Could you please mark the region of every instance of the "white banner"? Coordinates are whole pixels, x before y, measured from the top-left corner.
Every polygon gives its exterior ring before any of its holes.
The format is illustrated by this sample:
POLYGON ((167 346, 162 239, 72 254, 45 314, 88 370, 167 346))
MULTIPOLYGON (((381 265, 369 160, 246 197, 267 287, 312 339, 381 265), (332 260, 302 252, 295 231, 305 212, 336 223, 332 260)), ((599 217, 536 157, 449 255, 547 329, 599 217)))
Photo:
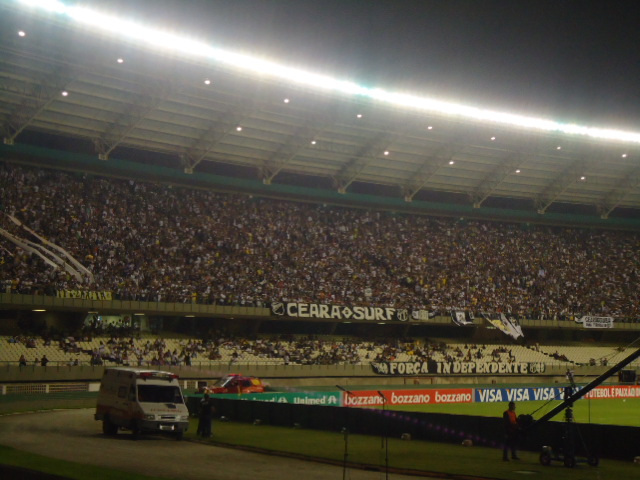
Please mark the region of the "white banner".
POLYGON ((273 315, 297 318, 307 318, 333 320, 356 320, 379 321, 398 321, 405 322, 409 320, 409 312, 405 309, 398 309, 391 307, 346 306, 337 305, 273 302, 271 305, 271 310, 273 315))
POLYGON ((520 337, 524 337, 523 333, 518 321, 515 317, 508 317, 502 313, 494 314, 484 312, 480 315, 492 325, 507 335, 515 339, 520 337))
POLYGON ((584 316, 577 321, 577 323, 582 323, 585 328, 613 328, 614 317, 611 317, 584 316))
POLYGON ((471 312, 463 310, 451 310, 451 317, 454 324, 461 326, 473 325, 473 315, 471 312))
POLYGON ((412 310, 411 313, 411 319, 414 321, 424 321, 426 322, 431 320, 437 316, 437 314, 435 311, 423 310, 412 310))

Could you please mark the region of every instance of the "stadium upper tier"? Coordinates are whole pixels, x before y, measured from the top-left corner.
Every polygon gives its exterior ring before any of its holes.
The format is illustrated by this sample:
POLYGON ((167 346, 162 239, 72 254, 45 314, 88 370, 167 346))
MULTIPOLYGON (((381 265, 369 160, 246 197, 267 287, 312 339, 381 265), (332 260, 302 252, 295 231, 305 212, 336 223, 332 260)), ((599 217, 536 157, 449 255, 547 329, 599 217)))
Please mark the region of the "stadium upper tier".
POLYGON ((465 309, 475 312, 510 312, 530 318, 545 318, 596 315, 636 320, 640 315, 640 266, 640 233, 632 232, 566 228, 413 215, 285 201, 156 184, 37 169, 4 164, 0 168, 3 213, 1 217, 2 279, 6 292, 53 295, 58 290, 106 291, 118 299, 256 306, 276 301, 381 306, 430 310, 465 309))
MULTIPOLYGON (((589 107, 617 125, 584 125, 573 111, 557 112, 558 118, 546 118, 544 105, 528 100, 524 90, 518 99, 501 98, 495 105, 471 78, 476 94, 446 88, 428 92, 432 80, 405 69, 365 79, 357 71, 325 71, 315 52, 295 68, 289 55, 274 59, 267 44, 248 47, 256 56, 235 52, 236 40, 227 45, 194 41, 191 25, 172 23, 170 35, 158 24, 111 18, 83 8, 79 15, 77 2, 38 1, 0 2, 0 30, 4 33, 0 47, 0 109, 3 156, 23 155, 25 146, 56 148, 105 160, 132 160, 140 167, 167 165, 174 176, 229 175, 231 183, 241 178, 257 179, 269 187, 303 185, 341 194, 378 192, 415 205, 437 203, 441 208, 452 202, 482 211, 505 205, 536 217, 571 211, 604 223, 637 218, 640 205, 639 132, 622 128, 620 113, 589 107)), ((206 39, 217 32, 207 28, 206 39)), ((451 83, 465 82, 460 76, 451 83)))

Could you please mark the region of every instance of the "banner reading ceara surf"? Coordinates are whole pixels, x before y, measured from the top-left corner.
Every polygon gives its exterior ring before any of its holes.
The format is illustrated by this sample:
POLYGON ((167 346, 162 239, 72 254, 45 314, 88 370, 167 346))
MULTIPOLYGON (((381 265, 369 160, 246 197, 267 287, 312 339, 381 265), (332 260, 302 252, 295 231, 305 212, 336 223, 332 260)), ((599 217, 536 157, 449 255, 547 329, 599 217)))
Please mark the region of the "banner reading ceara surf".
POLYGON ((295 318, 307 318, 333 320, 366 321, 393 321, 406 322, 410 317, 408 309, 397 309, 393 307, 347 306, 341 305, 320 304, 291 302, 273 302, 271 305, 271 312, 273 315, 290 317, 295 318))
POLYGON ((426 361, 406 362, 372 362, 371 365, 373 372, 379 375, 389 375, 393 376, 412 375, 436 375, 441 374, 445 375, 458 374, 543 374, 545 370, 545 363, 523 362, 506 363, 492 362, 438 362, 431 360, 426 361))

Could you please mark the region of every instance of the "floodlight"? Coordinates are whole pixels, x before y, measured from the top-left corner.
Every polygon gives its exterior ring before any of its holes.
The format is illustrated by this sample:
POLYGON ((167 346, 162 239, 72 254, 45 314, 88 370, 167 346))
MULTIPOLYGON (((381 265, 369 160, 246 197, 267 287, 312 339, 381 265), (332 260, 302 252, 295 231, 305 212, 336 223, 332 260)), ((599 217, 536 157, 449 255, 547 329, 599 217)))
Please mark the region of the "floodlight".
POLYGON ((20 2, 27 5, 32 7, 41 8, 45 10, 60 14, 66 13, 67 7, 65 4, 56 0, 20 0, 20 2))
POLYGON ((328 76, 281 65, 264 59, 236 53, 216 48, 199 41, 179 36, 131 21, 118 18, 78 6, 67 5, 55 0, 15 0, 24 5, 44 10, 65 16, 81 25, 147 46, 153 47, 222 64, 257 74, 270 76, 283 81, 341 94, 360 97, 414 110, 449 115, 463 119, 482 121, 534 130, 584 136, 593 138, 640 143, 640 133, 562 123, 546 119, 537 118, 452 103, 416 95, 386 91, 380 88, 368 88, 349 81, 332 78, 328 76))

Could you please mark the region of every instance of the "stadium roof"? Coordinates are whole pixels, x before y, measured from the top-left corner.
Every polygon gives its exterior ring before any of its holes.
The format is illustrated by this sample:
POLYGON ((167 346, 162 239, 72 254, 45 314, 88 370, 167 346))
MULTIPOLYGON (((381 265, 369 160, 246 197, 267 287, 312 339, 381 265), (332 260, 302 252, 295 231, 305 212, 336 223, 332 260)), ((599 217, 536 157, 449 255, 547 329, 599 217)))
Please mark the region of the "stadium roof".
POLYGON ((95 154, 108 166, 109 158, 147 159, 197 176, 201 172, 261 179, 265 185, 294 184, 333 189, 339 192, 380 193, 406 199, 464 203, 478 208, 508 205, 543 213, 575 209, 601 216, 637 216, 640 205, 640 143, 628 139, 604 140, 585 135, 533 129, 466 116, 401 106, 369 96, 315 88, 305 84, 253 73, 225 63, 159 51, 92 31, 55 16, 21 11, 10 3, 0 6, 0 126, 5 144, 33 143, 95 154))

